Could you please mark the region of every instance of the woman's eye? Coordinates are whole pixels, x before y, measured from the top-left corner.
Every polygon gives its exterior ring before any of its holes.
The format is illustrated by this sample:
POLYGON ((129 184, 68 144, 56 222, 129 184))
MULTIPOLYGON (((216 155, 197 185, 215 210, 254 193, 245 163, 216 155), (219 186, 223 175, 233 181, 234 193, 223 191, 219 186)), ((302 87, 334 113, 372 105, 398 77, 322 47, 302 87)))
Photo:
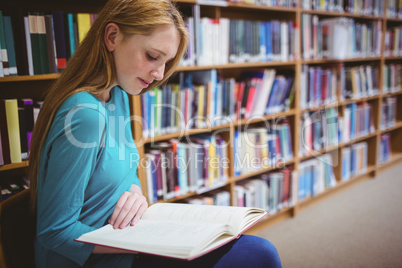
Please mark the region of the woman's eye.
POLYGON ((149 60, 153 60, 155 61, 158 59, 154 57, 153 57, 149 54, 147 53, 146 55, 149 60))

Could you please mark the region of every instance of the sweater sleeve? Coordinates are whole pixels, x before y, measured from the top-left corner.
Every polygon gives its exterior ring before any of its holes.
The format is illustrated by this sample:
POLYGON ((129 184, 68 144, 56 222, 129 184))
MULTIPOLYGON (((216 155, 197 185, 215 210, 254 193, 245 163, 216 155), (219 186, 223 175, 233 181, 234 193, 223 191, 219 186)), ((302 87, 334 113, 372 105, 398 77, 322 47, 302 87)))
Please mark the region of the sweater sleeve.
POLYGON ((38 186, 37 227, 37 239, 43 247, 65 256, 81 265, 85 263, 92 252, 94 246, 73 241, 85 232, 93 231, 96 228, 83 224, 80 220, 80 213, 86 198, 85 191, 103 148, 105 127, 106 127, 105 117, 95 105, 88 105, 76 106, 71 109, 66 109, 58 113, 50 130, 41 153, 41 163, 38 186))

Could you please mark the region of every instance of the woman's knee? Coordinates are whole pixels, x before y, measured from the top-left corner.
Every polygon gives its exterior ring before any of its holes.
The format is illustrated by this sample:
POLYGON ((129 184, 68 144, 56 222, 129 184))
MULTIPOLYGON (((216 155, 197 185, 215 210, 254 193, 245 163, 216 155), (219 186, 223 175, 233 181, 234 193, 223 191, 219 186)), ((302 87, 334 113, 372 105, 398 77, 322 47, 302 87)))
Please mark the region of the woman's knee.
POLYGON ((282 267, 280 259, 279 254, 275 246, 269 241, 265 239, 259 237, 247 235, 243 235, 238 242, 242 241, 241 242, 242 249, 243 253, 247 255, 250 262, 254 263, 253 267, 282 267))

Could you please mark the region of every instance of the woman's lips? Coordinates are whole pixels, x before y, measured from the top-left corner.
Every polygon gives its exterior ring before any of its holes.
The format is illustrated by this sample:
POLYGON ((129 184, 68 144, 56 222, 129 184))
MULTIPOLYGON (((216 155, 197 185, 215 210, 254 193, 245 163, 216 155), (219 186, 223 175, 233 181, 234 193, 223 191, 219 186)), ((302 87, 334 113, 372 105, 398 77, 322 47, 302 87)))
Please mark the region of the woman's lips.
POLYGON ((139 79, 139 80, 144 88, 148 87, 150 83, 147 81, 140 78, 139 79))

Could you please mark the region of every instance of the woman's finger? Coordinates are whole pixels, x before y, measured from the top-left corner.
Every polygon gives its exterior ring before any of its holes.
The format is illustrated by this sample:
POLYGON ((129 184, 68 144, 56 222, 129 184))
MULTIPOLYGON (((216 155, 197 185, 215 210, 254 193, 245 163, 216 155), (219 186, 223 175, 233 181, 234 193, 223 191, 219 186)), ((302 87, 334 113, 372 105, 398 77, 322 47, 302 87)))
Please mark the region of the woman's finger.
POLYGON ((148 203, 146 201, 144 197, 143 200, 143 201, 140 206, 131 223, 132 227, 133 226, 138 223, 138 222, 141 218, 145 211, 148 207, 148 203))
MULTIPOLYGON (((110 220, 109 222, 112 226, 116 228, 115 224, 117 219, 125 205, 127 201, 127 200, 131 194, 128 192, 124 192, 120 197, 115 207, 110 220)), ((118 228, 118 225, 117 226, 118 228)))
POLYGON ((138 212, 139 207, 141 206, 141 202, 138 198, 138 197, 133 195, 134 197, 134 201, 131 207, 128 212, 125 216, 121 223, 120 222, 119 228, 124 228, 128 226, 131 221, 132 223, 132 221, 134 217, 138 212))

